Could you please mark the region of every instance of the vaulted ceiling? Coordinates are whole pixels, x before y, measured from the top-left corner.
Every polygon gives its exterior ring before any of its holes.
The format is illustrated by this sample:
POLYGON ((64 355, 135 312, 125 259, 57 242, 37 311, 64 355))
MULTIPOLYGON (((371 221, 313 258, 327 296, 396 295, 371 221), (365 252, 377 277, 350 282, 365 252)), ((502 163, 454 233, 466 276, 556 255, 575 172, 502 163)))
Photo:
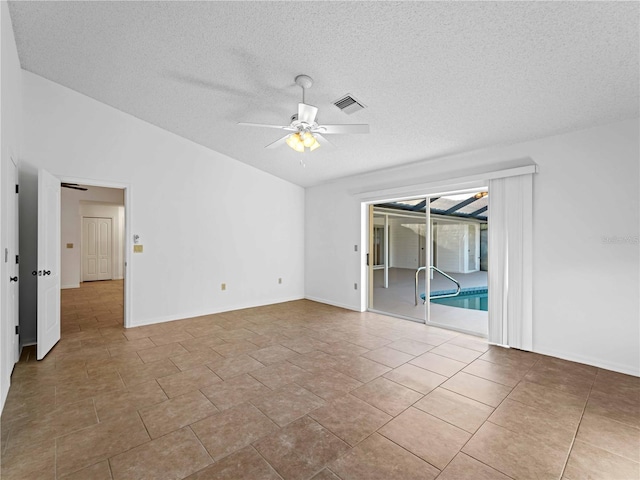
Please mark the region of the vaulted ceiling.
POLYGON ((150 2, 13 2, 9 4, 21 63, 23 68, 217 151, 304 187, 344 176, 491 146, 513 143, 639 116, 639 6, 637 2, 150 2), (293 83, 297 74, 308 74, 316 81, 307 94, 307 102, 320 108, 318 117, 322 123, 369 123, 369 135, 331 135, 335 148, 324 147, 304 155, 285 146, 272 150, 262 148, 284 134, 278 130, 240 127, 238 121, 287 125, 301 98, 301 89, 293 83), (348 116, 331 103, 349 92, 368 107, 348 116), (298 163, 303 155, 306 168, 298 163))

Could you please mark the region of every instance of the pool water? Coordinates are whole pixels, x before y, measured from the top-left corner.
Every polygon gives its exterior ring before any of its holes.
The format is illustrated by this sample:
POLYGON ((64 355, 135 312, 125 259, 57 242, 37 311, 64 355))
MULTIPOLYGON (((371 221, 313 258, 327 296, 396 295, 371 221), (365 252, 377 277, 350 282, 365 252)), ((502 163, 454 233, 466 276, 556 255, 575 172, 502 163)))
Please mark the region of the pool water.
POLYGON ((488 295, 487 290, 481 291, 476 290, 471 292, 461 292, 459 296, 436 299, 432 299, 431 302, 454 307, 478 310, 484 311, 488 311, 488 295))

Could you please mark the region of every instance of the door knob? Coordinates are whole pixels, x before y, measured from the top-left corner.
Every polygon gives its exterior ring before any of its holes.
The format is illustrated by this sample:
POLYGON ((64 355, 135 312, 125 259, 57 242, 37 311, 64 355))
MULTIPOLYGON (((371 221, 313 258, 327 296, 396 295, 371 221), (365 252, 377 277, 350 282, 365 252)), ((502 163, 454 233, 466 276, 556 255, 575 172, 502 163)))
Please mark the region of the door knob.
POLYGON ((18 280, 18 276, 13 276, 15 277, 10 277, 10 282, 17 282, 18 280))
POLYGON ((45 270, 41 273, 44 275, 50 275, 51 273, 51 271, 49 270, 45 270))

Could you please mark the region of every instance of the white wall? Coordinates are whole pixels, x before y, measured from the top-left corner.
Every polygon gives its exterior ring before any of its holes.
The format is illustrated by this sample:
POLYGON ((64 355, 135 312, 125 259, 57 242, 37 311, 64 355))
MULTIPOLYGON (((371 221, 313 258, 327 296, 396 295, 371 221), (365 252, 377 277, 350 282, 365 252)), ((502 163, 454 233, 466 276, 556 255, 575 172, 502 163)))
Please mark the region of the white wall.
MULTIPOLYGON (((3 184, 7 174, 11 155, 18 160, 20 153, 20 140, 21 110, 20 106, 21 90, 21 71, 9 13, 7 3, 3 1, 0 5, 0 73, 0 103, 1 107, 0 124, 0 180, 0 197, 2 217, 0 224, 0 237, 3 257, 5 248, 8 244, 9 235, 15 235, 15 226, 7 223, 8 217, 6 207, 5 195, 15 195, 10 186, 3 184)), ((2 410, 10 384, 10 376, 13 366, 13 353, 12 342, 16 320, 7 310, 5 300, 8 289, 8 282, 9 274, 6 263, 2 261, 0 271, 1 275, 0 290, 0 411, 2 410)), ((19 274, 19 285, 23 280, 19 274)), ((12 255, 18 252, 11 252, 12 255)))
POLYGON ((124 274, 124 191, 119 189, 95 187, 88 187, 87 191, 63 188, 61 192, 61 282, 62 288, 78 288, 81 281, 81 225, 83 216, 109 217, 113 219, 112 227, 113 245, 112 270, 114 279, 122 279, 124 274), (65 248, 68 243, 73 244, 73 248, 65 248))
POLYGON ((399 268, 417 269, 419 265, 419 238, 417 221, 405 218, 390 218, 390 267, 399 268))
POLYGON ((363 296, 351 286, 361 278, 361 256, 353 251, 352 244, 361 242, 361 205, 356 193, 386 190, 394 194, 406 187, 406 197, 420 194, 410 186, 504 168, 515 160, 530 156, 540 167, 534 178, 534 275, 534 351, 629 373, 640 374, 639 247, 639 123, 637 118, 599 127, 502 147, 494 148, 350 178, 307 189, 306 210, 305 288, 307 297, 359 310, 363 296), (321 227, 326 234, 321 238, 315 234, 321 227))
MULTIPOLYGON (((304 189, 191 142, 31 73, 23 71, 24 132, 22 157, 25 175, 33 184, 34 169, 41 166, 57 176, 99 180, 129 187, 131 203, 127 203, 127 214, 131 227, 126 247, 132 250, 131 234, 141 234, 144 253, 131 254, 127 269, 131 287, 131 326, 139 325, 209 313, 304 298, 304 189), (227 283, 227 291, 221 291, 220 283, 227 283)), ((33 198, 25 199, 21 207, 33 215, 33 198)))

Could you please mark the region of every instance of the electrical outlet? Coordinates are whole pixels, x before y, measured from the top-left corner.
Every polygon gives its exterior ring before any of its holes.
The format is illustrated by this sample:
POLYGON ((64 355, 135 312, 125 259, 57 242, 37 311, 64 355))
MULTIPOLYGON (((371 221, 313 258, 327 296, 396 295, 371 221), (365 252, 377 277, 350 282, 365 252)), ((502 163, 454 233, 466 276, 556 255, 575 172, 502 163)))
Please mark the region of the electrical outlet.
POLYGON ((356 245, 358 244, 354 245, 354 251, 357 252, 358 250, 358 245, 356 245))
POLYGON ((224 291, 226 290, 226 283, 222 283, 221 286, 221 290, 224 291))
POLYGON ((278 278, 278 284, 282 284, 282 278, 278 278))
POLYGON ((354 283, 354 290, 357 290, 358 288, 358 284, 356 283, 354 283))

